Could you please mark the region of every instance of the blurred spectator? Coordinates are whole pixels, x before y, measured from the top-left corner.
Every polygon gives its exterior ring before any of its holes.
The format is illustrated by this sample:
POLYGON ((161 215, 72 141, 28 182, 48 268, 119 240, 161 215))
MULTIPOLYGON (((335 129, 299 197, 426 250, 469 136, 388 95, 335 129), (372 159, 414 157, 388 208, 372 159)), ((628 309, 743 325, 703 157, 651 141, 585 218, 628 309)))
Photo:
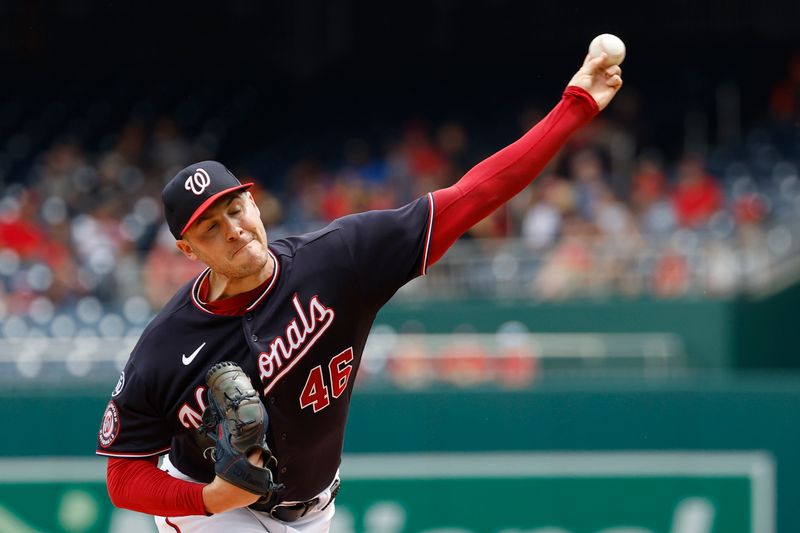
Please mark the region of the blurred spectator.
POLYGON ((325 190, 322 198, 320 207, 322 216, 325 221, 330 221, 348 214, 363 210, 364 198, 365 192, 361 183, 356 179, 350 179, 344 176, 338 176, 333 181, 325 190))
POLYGON ((50 287, 45 292, 54 303, 67 302, 87 293, 88 289, 80 285, 79 278, 79 266, 76 260, 73 248, 69 246, 69 240, 70 227, 67 221, 50 224, 47 228, 47 239, 42 248, 42 257, 44 262, 50 269, 53 274, 53 281, 50 287))
POLYGON ((521 235, 528 246, 535 250, 545 249, 551 247, 557 239, 561 226, 562 214, 560 210, 549 201, 548 194, 555 189, 554 181, 558 178, 547 176, 539 179, 535 186, 529 189, 530 203, 522 222, 521 235))
POLYGON ((325 219, 322 212, 322 205, 325 194, 324 182, 328 179, 327 175, 316 161, 311 158, 303 158, 293 164, 289 169, 285 177, 287 202, 285 217, 286 224, 290 230, 300 233, 324 226, 325 219))
POLYGON ((402 343, 396 347, 393 355, 388 361, 388 374, 394 384, 403 388, 412 389, 423 388, 435 380, 436 374, 432 357, 428 353, 424 343, 405 338, 402 343))
POLYGON ((473 238, 480 239, 499 239, 511 236, 512 227, 509 210, 508 206, 504 206, 477 223, 468 231, 468 235, 473 238))
MULTIPOLYGON (((249 189, 258 207, 266 229, 270 231, 279 226, 283 220, 283 208, 277 197, 269 191, 263 188, 255 181, 254 185, 249 189)), ((254 181, 251 178, 246 178, 244 182, 254 181)))
POLYGON ((741 196, 735 199, 732 206, 732 210, 735 220, 740 224, 757 224, 763 221, 766 215, 767 207, 761 196, 755 193, 750 193, 741 196))
POLYGON ((586 220, 591 220, 595 218, 597 206, 608 182, 603 163, 597 151, 591 147, 578 152, 571 158, 569 167, 570 175, 575 184, 577 196, 577 203, 578 213, 586 220))
POLYGON ((705 270, 703 282, 707 295, 716 296, 727 296, 733 293, 740 279, 737 255, 731 246, 721 241, 714 241, 707 246, 703 253, 705 265, 705 270))
POLYGON ((601 188, 598 195, 597 205, 595 209, 595 215, 594 219, 601 236, 614 243, 631 244, 636 238, 638 233, 632 216, 627 206, 617 199, 610 189, 606 188, 601 188))
POLYGON ((87 171, 82 149, 77 142, 70 140, 57 143, 47 150, 33 168, 31 182, 42 198, 54 197, 62 199, 73 214, 86 208, 90 190, 91 173, 87 171))
POLYGON ((36 257, 42 249, 45 241, 45 234, 39 223, 37 214, 38 206, 33 191, 22 189, 17 196, 6 196, 0 207, 0 247, 14 251, 23 260, 28 260, 36 257))
POLYGON ((593 266, 593 256, 590 243, 594 231, 591 225, 579 217, 573 216, 564 220, 562 238, 546 259, 545 263, 534 282, 534 291, 537 296, 546 299, 561 299, 576 293, 580 293, 589 287, 593 266))
POLYGON ((148 254, 143 267, 141 275, 145 295, 152 309, 161 309, 178 289, 203 270, 203 265, 196 261, 192 261, 184 256, 176 247, 175 240, 165 223, 159 230, 153 247, 148 254))
POLYGON ((714 213, 723 207, 723 196, 722 189, 716 178, 706 171, 703 160, 697 155, 686 155, 679 163, 678 167, 677 182, 672 197, 678 224, 684 227, 699 227, 706 223, 714 213))
POLYGON ((641 250, 641 236, 634 217, 627 206, 614 196, 611 190, 606 188, 602 191, 596 211, 595 224, 599 234, 593 239, 594 271, 590 291, 594 294, 611 294, 616 291, 623 291, 629 295, 635 288, 625 273, 633 269, 633 260, 641 250))
POLYGON ((651 205, 665 197, 667 184, 667 179, 662 164, 660 156, 653 151, 645 151, 638 159, 632 175, 631 186, 631 202, 637 213, 645 213, 651 205))
POLYGON ((655 295, 662 298, 675 298, 685 295, 688 291, 690 283, 690 273, 688 260, 686 256, 674 248, 670 246, 663 251, 657 258, 652 273, 652 290, 655 295))
POLYGON ((156 123, 153 130, 152 144, 150 148, 150 154, 151 162, 157 172, 163 174, 172 174, 174 169, 179 169, 186 165, 186 161, 194 160, 189 144, 180 134, 177 123, 170 117, 162 117, 156 123))
POLYGON ((789 58, 786 77, 772 87, 769 102, 769 109, 773 120, 779 124, 791 124, 796 125, 796 122, 800 116, 800 51, 795 51, 789 58))
POLYGON ((676 223, 675 211, 667 190, 667 180, 660 156, 652 151, 646 151, 638 158, 632 179, 631 201, 634 212, 638 218, 639 224, 643 233, 651 237, 666 237, 675 229, 676 223))
POLYGON ((146 141, 144 125, 139 121, 134 120, 125 124, 122 128, 120 132, 115 146, 113 152, 127 164, 135 164, 141 161, 146 141))
POLYGON ((388 170, 387 166, 382 158, 373 158, 370 152, 370 148, 365 140, 357 138, 347 140, 345 144, 343 152, 343 160, 338 175, 348 180, 355 181, 362 181, 377 184, 383 183, 388 178, 388 170))
POLYGON ((573 140, 573 145, 582 149, 588 149, 601 153, 607 157, 605 172, 608 184, 614 192, 619 193, 629 188, 629 182, 637 146, 637 140, 642 139, 641 130, 646 121, 641 120, 639 99, 635 90, 627 90, 619 93, 614 106, 610 107, 579 132, 573 140))
POLYGON ((463 126, 455 122, 450 121, 443 124, 439 127, 436 134, 436 138, 438 149, 444 157, 446 166, 444 180, 444 185, 450 185, 462 177, 476 162, 471 159, 469 152, 469 145, 467 133, 463 126))
POLYGON ((500 327, 497 333, 497 352, 493 358, 494 379, 506 388, 516 389, 530 386, 536 378, 539 366, 538 347, 529 341, 527 329, 522 324, 515 322, 509 322, 500 327))
POLYGON ((89 211, 74 218, 71 228, 72 242, 79 260, 84 266, 82 273, 83 285, 106 300, 114 301, 116 269, 122 257, 131 250, 132 244, 123 233, 119 215, 122 198, 101 198, 89 211))
POLYGON ((468 387, 493 380, 491 361, 487 352, 479 343, 472 341, 467 337, 453 336, 453 342, 447 344, 437 355, 437 375, 442 381, 461 387, 468 387))
POLYGON ((407 168, 413 184, 412 195, 418 197, 430 191, 445 187, 448 183, 448 165, 444 155, 432 141, 425 123, 421 120, 415 120, 408 123, 405 128, 400 150, 406 162, 407 168))

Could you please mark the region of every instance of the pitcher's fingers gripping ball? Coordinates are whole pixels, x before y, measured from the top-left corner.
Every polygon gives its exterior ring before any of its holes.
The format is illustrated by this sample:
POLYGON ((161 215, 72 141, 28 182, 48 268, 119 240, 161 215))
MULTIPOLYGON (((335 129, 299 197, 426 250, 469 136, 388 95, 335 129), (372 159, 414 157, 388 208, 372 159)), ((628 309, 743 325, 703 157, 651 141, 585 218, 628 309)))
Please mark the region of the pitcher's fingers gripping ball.
POLYGON ((612 87, 619 88, 622 84, 622 78, 621 80, 622 71, 621 67, 617 65, 613 65, 605 70, 605 76, 607 79, 607 84, 612 87))
POLYGON ((211 367, 206 376, 207 390, 207 406, 203 414, 203 430, 216 443, 213 453, 216 475, 234 485, 249 492, 260 495, 267 501, 275 490, 279 490, 281 486, 274 483, 272 473, 269 467, 270 462, 277 463, 266 442, 266 436, 268 425, 268 414, 249 378, 237 364, 230 362, 222 362, 211 367), (247 458, 254 454, 260 453, 263 459, 263 467, 251 463, 247 458))
POLYGON ((599 57, 602 53, 606 53, 608 57, 608 64, 613 65, 618 65, 622 63, 625 58, 626 52, 626 47, 623 41, 615 35, 606 33, 597 36, 591 42, 589 46, 589 55, 592 57, 599 57))

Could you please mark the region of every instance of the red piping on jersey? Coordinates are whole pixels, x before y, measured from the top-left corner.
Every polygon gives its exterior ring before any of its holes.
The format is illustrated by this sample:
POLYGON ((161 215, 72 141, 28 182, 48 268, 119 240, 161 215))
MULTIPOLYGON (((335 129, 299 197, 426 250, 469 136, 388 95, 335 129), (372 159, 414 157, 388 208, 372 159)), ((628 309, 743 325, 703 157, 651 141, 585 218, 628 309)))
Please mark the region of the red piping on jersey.
POLYGON ((193 304, 200 310, 208 314, 213 315, 213 313, 205 308, 201 303, 200 298, 196 294, 202 282, 205 278, 210 272, 210 268, 206 268, 196 279, 194 283, 190 292, 190 298, 193 304))
POLYGON ((271 291, 279 275, 280 265, 275 255, 268 249, 269 254, 275 266, 271 277, 259 286, 250 291, 210 302, 203 302, 203 298, 207 296, 209 288, 208 279, 211 269, 207 267, 196 279, 190 292, 192 302, 197 308, 206 313, 217 316, 240 316, 258 306, 271 291))
POLYGON ((452 186, 431 193, 438 209, 435 216, 428 262, 428 267, 439 260, 450 246, 471 227, 486 217, 529 185, 563 145, 572 133, 590 121, 599 111, 597 103, 589 93, 579 87, 567 86, 561 100, 547 115, 520 139, 476 165, 452 186))
POLYGON ((431 240, 434 215, 434 201, 432 193, 428 193, 429 207, 429 213, 427 226, 425 240, 425 245, 423 255, 420 275, 427 275, 428 257, 431 240))
POLYGON ((119 458, 134 458, 138 459, 152 457, 161 455, 169 451, 172 447, 167 447, 167 448, 160 450, 152 452, 140 453, 132 453, 128 452, 118 453, 96 450, 95 454, 103 456, 119 458))
POLYGON ((179 533, 181 533, 181 530, 174 524, 168 519, 170 518, 165 518, 165 523, 171 527, 176 531, 179 533))
POLYGON ((107 486, 110 499, 115 506, 157 516, 171 517, 195 515, 207 515, 203 498, 203 484, 177 479, 157 467, 157 457, 146 459, 131 459, 109 458, 107 465, 107 486))
POLYGON ((274 267, 274 271, 271 279, 268 285, 261 296, 258 297, 251 305, 246 308, 246 311, 250 311, 254 309, 266 296, 271 290, 278 277, 280 266, 278 261, 274 254, 268 249, 268 253, 269 253, 273 260, 274 267))

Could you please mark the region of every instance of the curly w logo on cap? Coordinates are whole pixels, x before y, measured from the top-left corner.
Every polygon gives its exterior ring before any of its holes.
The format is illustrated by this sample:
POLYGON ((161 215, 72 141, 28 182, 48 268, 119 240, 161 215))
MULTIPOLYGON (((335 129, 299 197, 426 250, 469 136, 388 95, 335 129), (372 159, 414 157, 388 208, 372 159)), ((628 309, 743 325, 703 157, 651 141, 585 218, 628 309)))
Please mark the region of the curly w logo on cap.
POLYGON ((191 190, 195 195, 199 195, 211 184, 211 179, 208 173, 204 169, 198 168, 195 173, 185 180, 185 190, 191 190))

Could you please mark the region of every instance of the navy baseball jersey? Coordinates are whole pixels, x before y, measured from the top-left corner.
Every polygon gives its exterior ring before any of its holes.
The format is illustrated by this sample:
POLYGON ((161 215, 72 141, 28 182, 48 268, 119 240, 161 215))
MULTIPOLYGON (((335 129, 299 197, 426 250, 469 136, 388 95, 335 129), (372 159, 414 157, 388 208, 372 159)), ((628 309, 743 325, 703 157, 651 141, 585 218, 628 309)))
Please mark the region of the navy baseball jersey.
POLYGON ((276 267, 263 292, 253 299, 243 316, 216 315, 200 300, 199 289, 209 270, 182 287, 147 327, 131 354, 104 414, 98 437, 97 454, 125 458, 151 457, 169 452, 171 461, 181 472, 205 483, 214 479, 214 464, 202 453, 209 444, 198 430, 205 405, 205 373, 215 363, 232 360, 243 368, 262 397, 269 415, 268 444, 278 459, 274 477, 286 486, 279 499, 289 501, 310 499, 330 484, 339 466, 350 398, 367 336, 378 310, 406 282, 425 271, 433 218, 433 197, 429 194, 399 209, 361 213, 338 219, 322 230, 273 242, 268 246, 276 267))

